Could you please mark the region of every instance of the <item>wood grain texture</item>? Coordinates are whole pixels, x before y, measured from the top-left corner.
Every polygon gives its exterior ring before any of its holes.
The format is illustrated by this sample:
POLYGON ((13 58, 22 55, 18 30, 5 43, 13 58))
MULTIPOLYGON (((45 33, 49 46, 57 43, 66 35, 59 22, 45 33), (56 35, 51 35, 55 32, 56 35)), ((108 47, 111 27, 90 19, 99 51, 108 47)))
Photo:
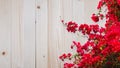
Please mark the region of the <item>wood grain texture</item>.
POLYGON ((21 14, 22 16, 21 11, 21 1, 23 0, 19 1, 21 0, 0 0, 0 38, 1 36, 0 43, 0 68, 22 68, 22 54, 21 37, 22 39, 21 34, 21 27, 20 29, 21 23, 21 14))
POLYGON ((12 24, 11 22, 12 26, 11 24, 12 29, 11 27, 12 30, 11 31, 12 36, 11 34, 11 68, 23 68, 23 52, 22 39, 23 37, 21 35, 21 28, 22 24, 21 26, 22 22, 22 0, 11 0, 11 5, 13 7, 9 10, 12 10, 11 15, 12 20, 11 18, 12 22, 11 20, 12 24))
POLYGON ((23 14, 22 18, 23 22, 22 20, 24 30, 23 28, 23 37, 24 35, 23 40, 24 40, 23 43, 24 41, 23 46, 24 44, 23 49, 23 56, 24 64, 23 62, 24 66, 23 68, 35 68, 35 61, 36 63, 35 56, 35 44, 36 46, 35 39, 35 7, 36 9, 35 2, 36 4, 35 0, 23 0, 23 11, 22 9, 23 14))
POLYGON ((35 47, 36 51, 36 68, 49 68, 48 65, 48 4, 47 0, 36 0, 36 28, 35 26, 36 30, 36 37, 35 35, 36 39, 35 38, 36 41, 36 49, 35 47))
POLYGON ((13 8, 11 6, 11 1, 7 0, 0 0, 0 68, 7 68, 11 67, 11 23, 12 25, 11 18, 11 12, 13 12, 9 9, 13 8), (4 55, 3 53, 4 51, 4 55))

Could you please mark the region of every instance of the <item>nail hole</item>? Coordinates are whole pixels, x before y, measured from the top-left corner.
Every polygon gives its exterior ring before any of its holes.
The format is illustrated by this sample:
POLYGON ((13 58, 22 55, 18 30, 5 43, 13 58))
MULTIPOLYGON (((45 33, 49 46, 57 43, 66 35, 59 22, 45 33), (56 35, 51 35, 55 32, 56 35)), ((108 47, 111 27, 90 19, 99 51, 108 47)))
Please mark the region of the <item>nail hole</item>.
POLYGON ((2 55, 5 55, 7 53, 3 52, 2 51, 2 55))
POLYGON ((45 58, 45 56, 42 57, 45 58))
POLYGON ((37 6, 38 9, 40 9, 40 6, 37 6))

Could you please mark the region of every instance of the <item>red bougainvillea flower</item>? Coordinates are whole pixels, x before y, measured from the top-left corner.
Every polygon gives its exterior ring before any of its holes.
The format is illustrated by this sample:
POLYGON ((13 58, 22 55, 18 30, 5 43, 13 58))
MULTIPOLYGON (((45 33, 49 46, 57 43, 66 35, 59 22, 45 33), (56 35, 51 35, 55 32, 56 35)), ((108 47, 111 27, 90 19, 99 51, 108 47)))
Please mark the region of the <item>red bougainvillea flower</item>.
POLYGON ((100 32, 99 31, 99 25, 90 25, 90 27, 94 33, 100 32))
POLYGON ((99 17, 97 15, 93 14, 92 15, 91 19, 95 22, 98 22, 99 21, 99 17))
POLYGON ((79 27, 79 31, 80 31, 84 34, 90 34, 91 30, 91 28, 86 24, 81 24, 79 27))
POLYGON ((74 22, 70 21, 69 23, 68 21, 67 28, 68 32, 73 32, 74 34, 77 30, 78 24, 77 24, 74 22))
POLYGON ((63 61, 65 61, 63 60, 67 58, 67 54, 63 53, 65 54, 63 54, 58 58, 61 59, 63 61))
POLYGON ((97 7, 97 9, 100 9, 103 5, 103 1, 101 1, 103 0, 99 1, 99 3, 97 7))
POLYGON ((101 57, 100 56, 96 56, 91 59, 93 64, 101 60, 101 57))
MULTIPOLYGON (((63 62, 65 58, 69 62, 64 62, 64 68, 120 68, 120 0, 100 0, 98 5, 97 8, 100 11, 96 14, 92 14, 91 18, 94 22, 98 22, 99 20, 103 20, 104 16, 106 19, 105 26, 104 28, 99 26, 97 23, 93 25, 83 24, 82 24, 79 26, 74 22, 71 21, 66 24, 68 32, 71 32, 76 33, 80 32, 80 34, 83 34, 87 39, 85 43, 83 44, 82 44, 79 42, 73 41, 73 44, 71 45, 71 49, 76 50, 72 53, 62 54, 63 55, 59 57, 63 62), (105 15, 101 14, 101 11, 103 6, 105 6, 105 15), (77 30, 78 32, 76 32, 77 30)), ((79 36, 82 36, 78 34, 76 34, 79 36)))
POLYGON ((71 53, 68 53, 67 56, 68 57, 70 58, 72 55, 71 53))
POLYGON ((117 0, 118 5, 120 5, 120 0, 117 0))
POLYGON ((105 28, 101 27, 100 32, 100 34, 105 33, 105 28))
POLYGON ((107 41, 110 41, 115 39, 119 39, 120 37, 120 23, 119 22, 115 24, 114 24, 108 29, 106 34, 105 37, 107 41))
POLYGON ((102 21, 104 17, 104 15, 103 14, 99 14, 101 15, 99 16, 102 21))
POLYGON ((120 61, 120 55, 117 59, 120 61))
POLYGON ((120 42, 116 39, 115 39, 111 41, 110 44, 112 48, 111 47, 112 51, 112 52, 117 53, 119 53, 120 51, 120 42))
POLYGON ((64 63, 64 68, 71 68, 75 65, 73 63, 64 63))

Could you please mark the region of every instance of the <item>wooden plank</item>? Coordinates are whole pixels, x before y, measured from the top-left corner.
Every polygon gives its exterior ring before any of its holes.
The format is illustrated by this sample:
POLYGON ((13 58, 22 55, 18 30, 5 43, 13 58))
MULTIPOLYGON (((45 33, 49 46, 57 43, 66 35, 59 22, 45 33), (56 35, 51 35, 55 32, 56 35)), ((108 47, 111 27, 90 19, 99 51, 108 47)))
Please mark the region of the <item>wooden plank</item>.
POLYGON ((59 46, 59 42, 58 38, 59 40, 59 35, 60 31, 58 31, 62 29, 60 27, 63 25, 60 23, 61 9, 61 0, 49 0, 48 3, 48 9, 49 7, 48 12, 48 46, 49 44, 48 49, 49 50, 48 53, 49 53, 48 56, 49 57, 48 60, 48 67, 51 68, 60 68, 59 61, 58 56, 59 58, 59 49, 58 44, 59 46))
POLYGON ((49 0, 36 0, 36 68, 49 68, 48 65, 48 3, 47 5, 48 1, 49 0))
POLYGON ((9 0, 0 0, 0 68, 11 68, 11 23, 12 25, 11 20, 11 1, 9 0))
POLYGON ((11 4, 12 8, 11 7, 12 13, 11 11, 12 16, 11 14, 12 22, 12 30, 10 31, 12 31, 11 35, 12 33, 11 38, 11 52, 12 50, 11 55, 11 62, 12 60, 11 64, 11 68, 23 68, 23 56, 22 58, 23 54, 22 56, 23 53, 22 48, 23 50, 22 41, 21 30, 21 26, 22 20, 21 19, 22 15, 21 17, 22 13, 21 10, 22 12, 22 0, 11 0, 11 4))
POLYGON ((35 68, 35 61, 36 63, 35 58, 35 7, 36 9, 35 4, 35 0, 24 0, 23 3, 23 16, 22 14, 23 17, 22 18, 23 22, 22 20, 24 29, 23 33, 24 39, 23 39, 24 41, 23 46, 24 44, 23 48, 23 52, 25 53, 23 53, 24 67, 22 68, 35 68))

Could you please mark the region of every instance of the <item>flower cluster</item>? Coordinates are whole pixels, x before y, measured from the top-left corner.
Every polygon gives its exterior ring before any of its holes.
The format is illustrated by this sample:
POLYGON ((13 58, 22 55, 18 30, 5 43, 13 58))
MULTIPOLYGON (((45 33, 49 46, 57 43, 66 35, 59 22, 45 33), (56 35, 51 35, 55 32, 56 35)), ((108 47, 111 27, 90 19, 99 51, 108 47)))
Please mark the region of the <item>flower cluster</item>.
POLYGON ((68 32, 72 32, 74 33, 78 32, 84 34, 82 35, 86 35, 88 39, 85 44, 81 44, 80 42, 73 41, 73 44, 71 45, 71 49, 76 49, 76 54, 72 54, 70 53, 61 55, 59 58, 63 61, 65 61, 65 59, 70 59, 68 60, 73 61, 71 63, 67 62, 64 63, 64 68, 120 68, 120 0, 100 0, 98 4, 97 8, 100 12, 102 10, 103 6, 106 6, 107 10, 105 15, 104 15, 99 12, 97 13, 99 14, 93 14, 91 18, 96 24, 97 21, 98 23, 100 19, 106 18, 105 28, 104 26, 104 28, 99 26, 100 25, 93 25, 83 24, 79 25, 74 22, 71 21, 67 23, 67 28, 68 32))
POLYGON ((68 21, 67 28, 68 32, 74 32, 74 34, 76 30, 77 31, 78 24, 77 24, 74 22, 70 21, 69 23, 68 21))

